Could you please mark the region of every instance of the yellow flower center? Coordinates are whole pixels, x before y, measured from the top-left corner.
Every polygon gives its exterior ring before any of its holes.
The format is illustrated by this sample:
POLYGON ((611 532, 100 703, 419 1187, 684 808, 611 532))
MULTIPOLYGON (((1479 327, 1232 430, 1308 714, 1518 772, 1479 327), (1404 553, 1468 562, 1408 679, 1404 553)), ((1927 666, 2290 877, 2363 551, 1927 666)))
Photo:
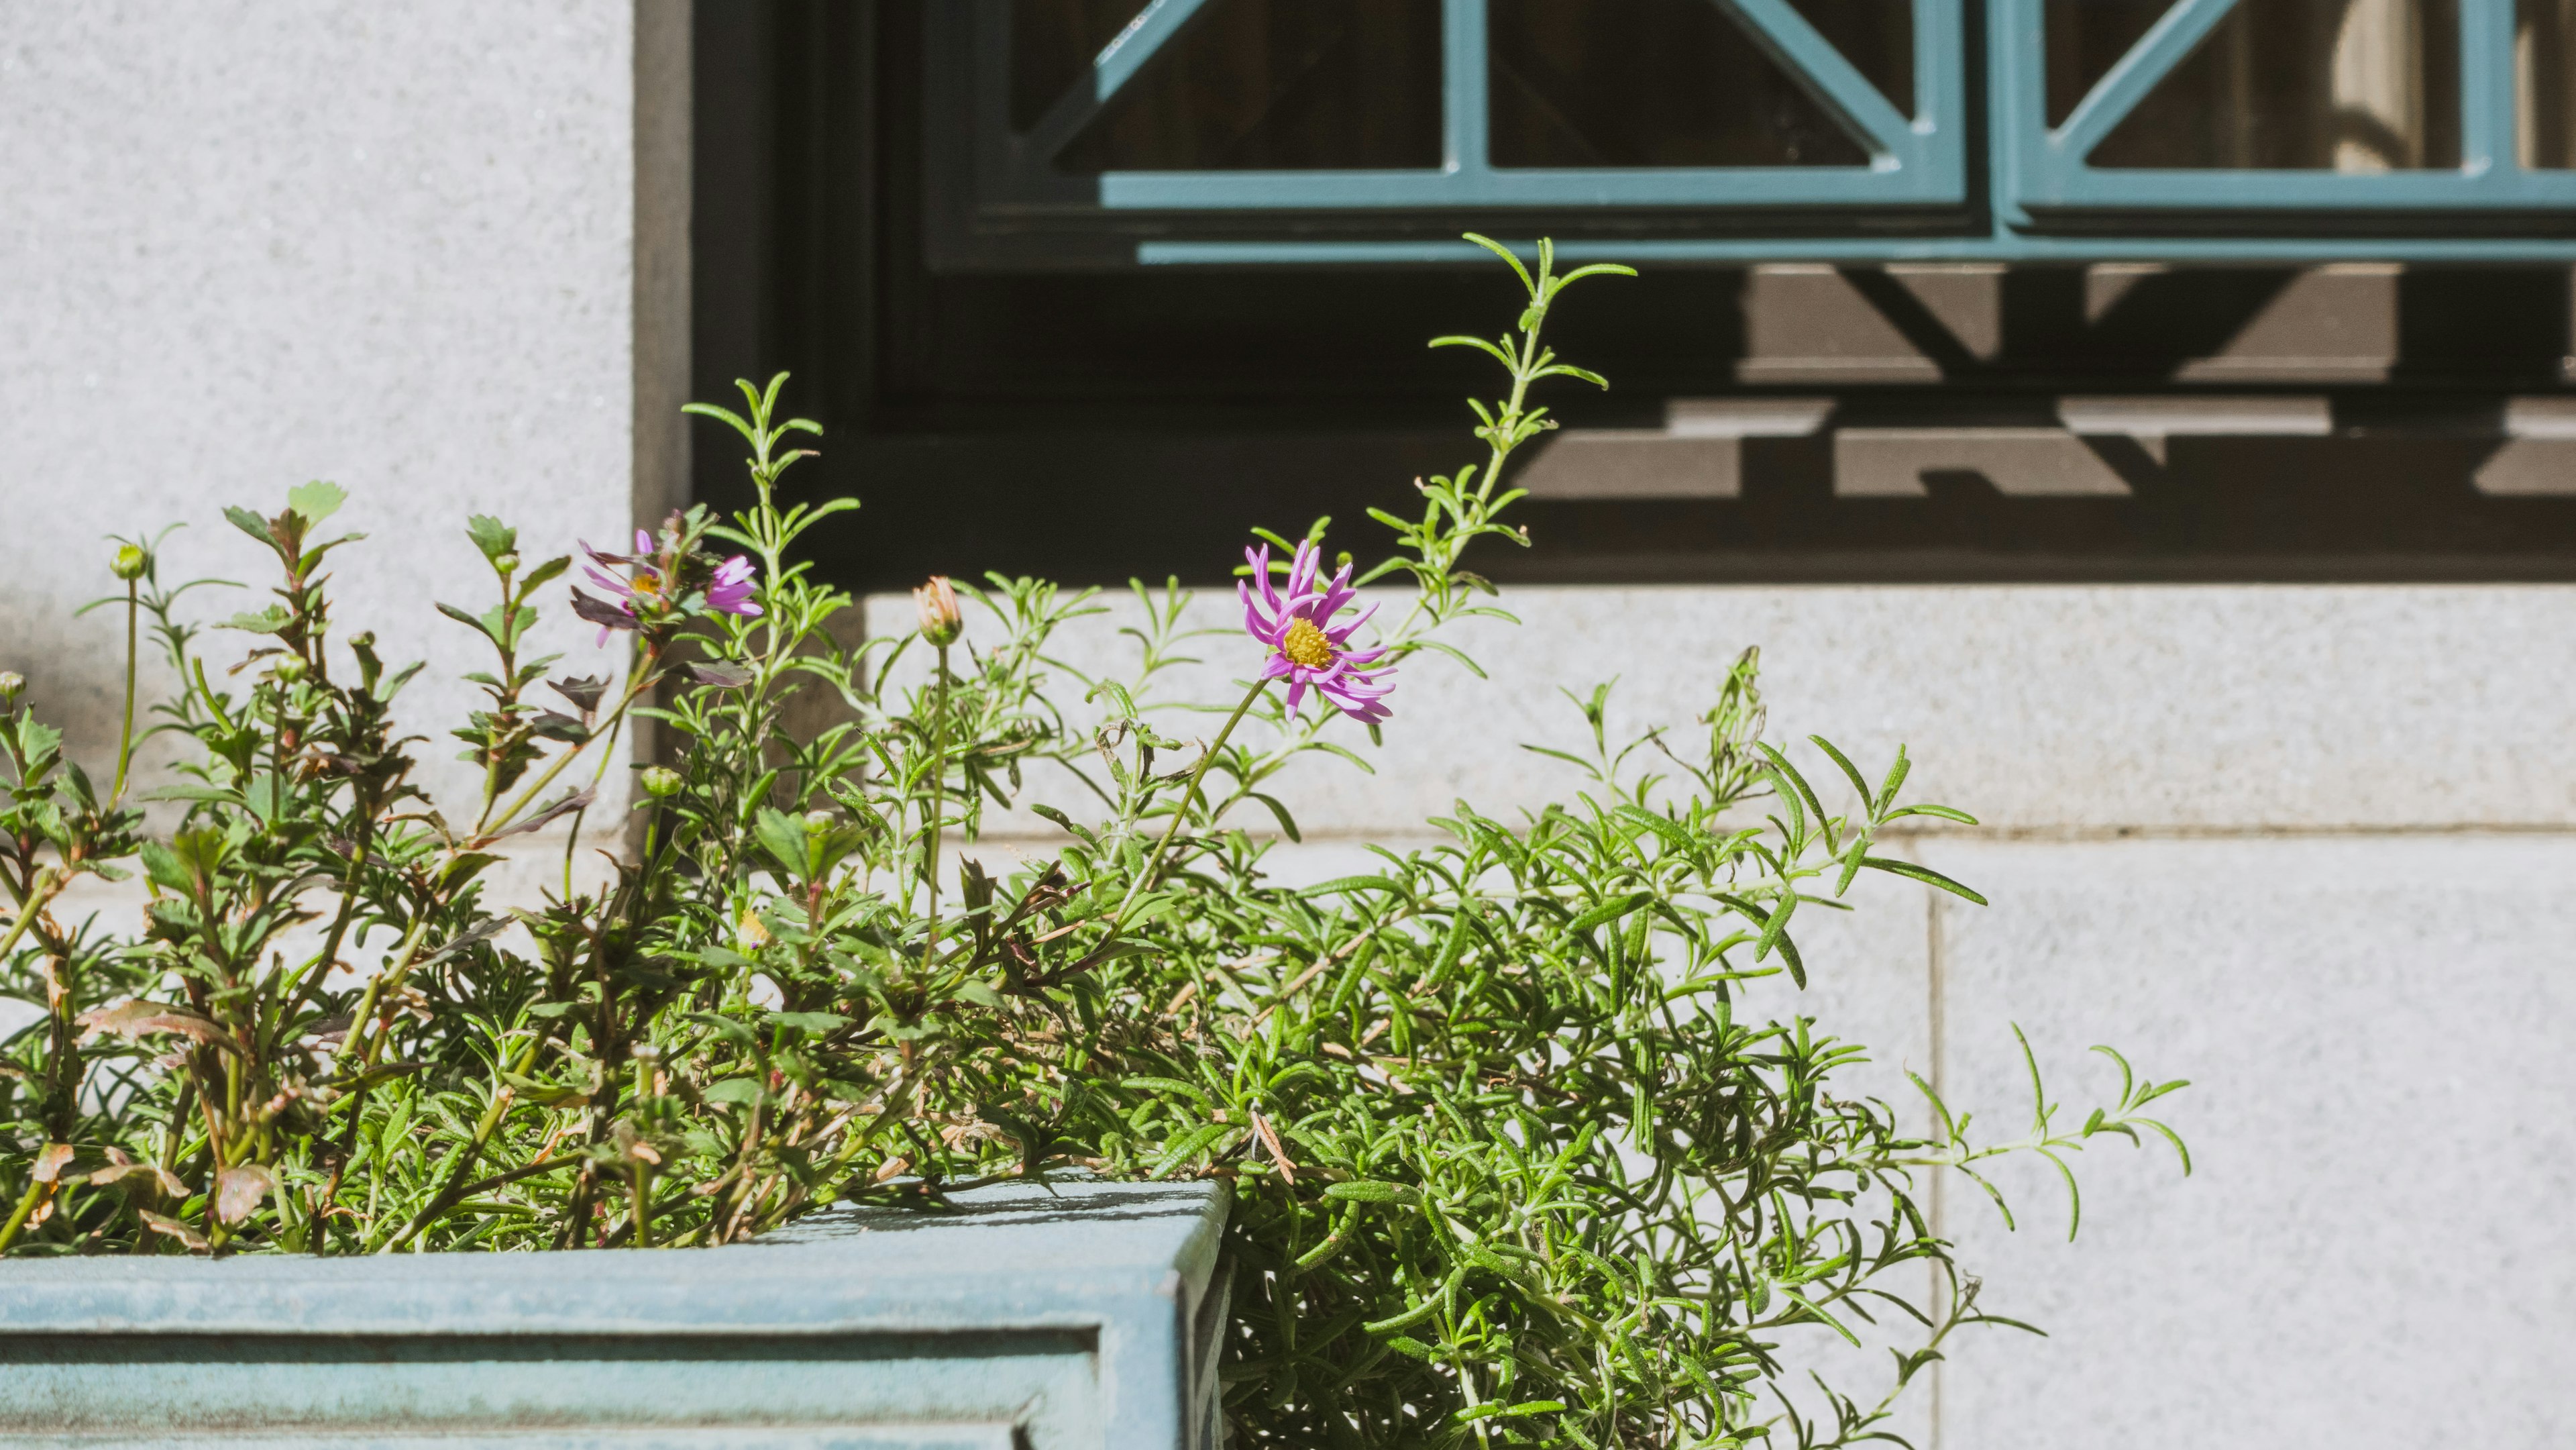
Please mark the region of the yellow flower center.
POLYGON ((657 573, 649 569, 640 569, 630 582, 630 587, 636 596, 648 599, 658 599, 660 592, 660 581, 657 573))
POLYGON ((1334 652, 1324 632, 1311 622, 1302 617, 1291 622, 1280 644, 1281 653, 1296 664, 1309 669, 1326 669, 1334 662, 1334 652))

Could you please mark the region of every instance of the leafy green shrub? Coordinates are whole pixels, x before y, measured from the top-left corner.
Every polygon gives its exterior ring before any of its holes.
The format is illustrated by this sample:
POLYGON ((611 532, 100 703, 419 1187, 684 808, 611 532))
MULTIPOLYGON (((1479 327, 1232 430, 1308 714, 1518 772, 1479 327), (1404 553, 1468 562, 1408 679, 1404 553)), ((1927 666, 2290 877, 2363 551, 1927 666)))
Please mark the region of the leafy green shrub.
POLYGON ((966 1185, 1051 1172, 1230 1179, 1237 1330, 1224 1371, 1229 1416, 1244 1445, 1841 1443, 1888 1434, 1887 1405, 1960 1325, 1987 1319, 1920 1208, 1918 1178, 2021 1148, 2056 1160, 2098 1135, 2166 1131, 2140 1111, 2177 1085, 2134 1081, 2076 1127, 2041 1106, 2026 1140, 1981 1145, 1935 1096, 1928 1137, 1835 1082, 1862 1051, 1796 1019, 1738 1017, 1748 982, 1809 973, 1795 932, 1869 871, 1976 895, 1877 846, 1904 819, 1968 817, 1903 799, 1907 760, 1870 775, 1818 738, 1807 771, 1769 742, 1752 653, 1727 673, 1696 733, 1610 740, 1603 691, 1587 702, 1589 789, 1512 823, 1458 805, 1439 845, 1303 890, 1273 884, 1253 823, 1297 834, 1281 771, 1379 735, 1401 671, 1456 649, 1437 635, 1499 606, 1461 556, 1507 530, 1506 459, 1552 423, 1531 389, 1554 378, 1601 383, 1539 341, 1563 288, 1613 266, 1557 274, 1542 244, 1521 318, 1499 339, 1451 337, 1505 368, 1509 394, 1475 406, 1484 460, 1423 484, 1419 516, 1378 514, 1400 551, 1366 573, 1321 578, 1320 538, 1266 535, 1244 571, 1246 693, 1232 706, 1159 697, 1198 631, 1181 590, 1136 588, 1133 670, 1091 679, 1049 659, 1050 638, 1100 604, 1031 578, 923 587, 918 627, 843 649, 827 626, 852 600, 812 579, 797 540, 848 502, 781 501, 811 423, 777 415, 781 380, 709 415, 747 440, 754 504, 727 520, 693 508, 621 554, 594 550, 574 610, 629 648, 625 670, 576 676, 524 651, 541 591, 571 572, 486 517, 467 530, 493 581, 487 606, 439 608, 489 644, 484 705, 458 731, 485 784, 469 811, 427 800, 391 705, 409 675, 334 621, 322 577, 339 490, 311 484, 275 515, 227 514, 276 556, 275 602, 222 624, 254 639, 239 687, 210 672, 151 547, 123 550, 130 724, 103 793, 6 689, 5 988, 39 1015, 8 1044, 4 1246, 17 1254, 594 1248, 736 1241, 847 1198, 940 1207, 966 1185), (132 640, 145 621, 182 685, 153 728, 195 741, 174 831, 151 837, 130 799, 132 640), (671 762, 639 773, 631 846, 605 890, 575 891, 569 862, 625 725, 655 719, 671 762), (1890 1319, 1916 1329, 1884 1390, 1784 1410, 1790 1347, 1890 1319), (535 910, 497 910, 483 894, 503 841, 566 827, 564 888, 535 910), (64 886, 132 861, 150 882, 145 932, 130 939, 57 919, 64 886), (999 875, 946 846, 1012 805, 1058 824, 1062 849, 999 875), (1349 588, 1394 580, 1398 617, 1361 638, 1349 588), (791 703, 820 692, 846 717, 809 735, 787 730, 791 703), (1166 733, 1191 708, 1225 716, 1205 749, 1166 733), (1041 766, 1080 798, 1035 800, 1041 766))

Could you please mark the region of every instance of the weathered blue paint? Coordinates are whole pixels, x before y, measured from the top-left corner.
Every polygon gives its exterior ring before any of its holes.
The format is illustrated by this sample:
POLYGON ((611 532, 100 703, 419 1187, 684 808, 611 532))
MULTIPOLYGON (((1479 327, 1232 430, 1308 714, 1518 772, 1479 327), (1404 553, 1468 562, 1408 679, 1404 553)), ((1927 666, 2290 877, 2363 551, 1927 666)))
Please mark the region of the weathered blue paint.
POLYGON ((253 1446, 720 1447, 730 1450, 1211 1450, 1216 1443, 1215 1354, 1225 1319, 1226 1285, 1215 1260, 1227 1202, 1220 1186, 1070 1182, 1048 1190, 1016 1184, 962 1194, 956 1215, 844 1210, 816 1216, 754 1244, 697 1251, 418 1255, 342 1261, 260 1255, 213 1262, 172 1258, 12 1261, 0 1266, 0 1446, 175 1447, 253 1446))

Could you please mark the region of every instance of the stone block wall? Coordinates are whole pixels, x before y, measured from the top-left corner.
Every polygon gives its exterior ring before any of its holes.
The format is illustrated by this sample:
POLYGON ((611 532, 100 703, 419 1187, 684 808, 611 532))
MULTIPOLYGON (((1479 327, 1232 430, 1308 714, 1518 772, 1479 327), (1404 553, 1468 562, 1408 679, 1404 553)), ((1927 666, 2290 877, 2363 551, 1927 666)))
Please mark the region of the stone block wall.
MULTIPOLYGON (((243 580, 254 589, 201 594, 198 608, 217 617, 265 604, 259 548, 222 521, 226 503, 275 512, 295 484, 326 477, 352 495, 333 524, 370 535, 340 560, 339 632, 375 628, 388 656, 430 662, 406 701, 442 792, 471 788, 443 734, 475 693, 454 675, 482 665, 479 640, 434 614, 433 599, 487 607, 488 576, 461 530, 469 513, 492 512, 517 525, 532 558, 617 538, 679 476, 671 372, 685 385, 685 333, 675 348, 666 319, 685 316, 685 172, 675 195, 656 157, 686 158, 686 12, 677 4, 365 4, 299 0, 11 6, 0 34, 0 279, 0 484, 11 553, 0 579, 0 666, 27 674, 35 704, 93 758, 113 748, 119 684, 118 620, 69 610, 112 589, 103 537, 187 524, 168 542, 169 573, 243 580)), ((578 671, 595 664, 590 635, 558 607, 542 638, 578 671)), ((246 636, 216 634, 209 650, 238 652, 246 636)))

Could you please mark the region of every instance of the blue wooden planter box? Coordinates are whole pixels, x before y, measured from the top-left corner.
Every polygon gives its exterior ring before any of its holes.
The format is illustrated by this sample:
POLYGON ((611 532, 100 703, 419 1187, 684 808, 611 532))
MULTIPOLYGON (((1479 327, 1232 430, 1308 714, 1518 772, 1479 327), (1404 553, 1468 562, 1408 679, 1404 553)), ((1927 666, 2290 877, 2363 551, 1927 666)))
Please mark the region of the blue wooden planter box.
POLYGON ((1227 1200, 1221 1186, 1074 1182, 1048 1189, 1016 1184, 961 1194, 956 1215, 846 1209, 818 1215, 756 1243, 708 1250, 395 1256, 349 1261, 259 1255, 215 1262, 170 1258, 15 1261, 0 1264, 0 1447, 495 1447, 598 1450, 1211 1450, 1218 1442, 1215 1355, 1225 1320, 1226 1284, 1215 1263, 1227 1200))

